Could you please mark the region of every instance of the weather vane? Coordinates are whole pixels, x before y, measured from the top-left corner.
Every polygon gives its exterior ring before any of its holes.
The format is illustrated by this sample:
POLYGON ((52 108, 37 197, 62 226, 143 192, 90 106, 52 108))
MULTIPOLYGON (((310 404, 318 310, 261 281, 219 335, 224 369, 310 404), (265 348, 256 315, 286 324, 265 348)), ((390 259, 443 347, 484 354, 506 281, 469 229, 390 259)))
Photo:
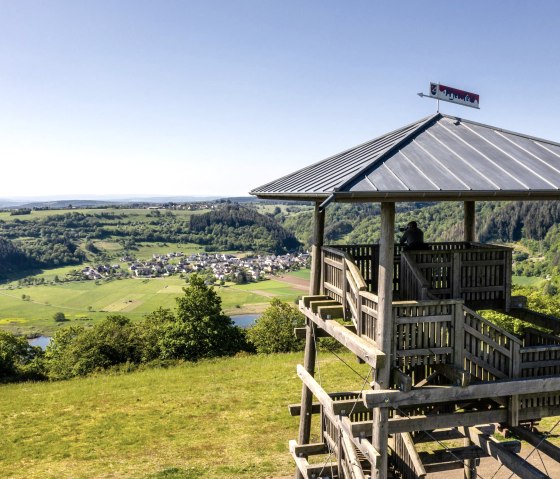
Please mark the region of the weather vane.
POLYGON ((468 107, 479 109, 479 95, 474 93, 462 90, 437 83, 430 82, 429 94, 418 93, 418 96, 437 100, 437 110, 439 113, 439 104, 440 100, 468 107))

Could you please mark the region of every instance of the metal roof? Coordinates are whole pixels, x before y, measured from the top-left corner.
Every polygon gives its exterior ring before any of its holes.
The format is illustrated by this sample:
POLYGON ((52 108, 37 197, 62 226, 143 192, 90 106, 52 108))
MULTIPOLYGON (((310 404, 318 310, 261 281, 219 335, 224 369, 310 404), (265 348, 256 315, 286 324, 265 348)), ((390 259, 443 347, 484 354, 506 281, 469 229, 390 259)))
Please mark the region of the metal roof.
POLYGON ((438 113, 414 123, 338 154, 257 188, 249 193, 262 198, 289 199, 323 199, 333 195, 335 200, 391 200, 398 201, 451 199, 560 199, 560 144, 438 113))

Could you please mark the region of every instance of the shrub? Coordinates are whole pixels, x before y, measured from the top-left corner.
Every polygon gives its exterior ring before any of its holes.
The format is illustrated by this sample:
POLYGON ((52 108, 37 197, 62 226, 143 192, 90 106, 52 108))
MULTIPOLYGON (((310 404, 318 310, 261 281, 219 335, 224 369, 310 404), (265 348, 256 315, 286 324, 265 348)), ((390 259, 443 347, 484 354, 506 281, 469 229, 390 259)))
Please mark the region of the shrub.
POLYGON ((0 381, 13 381, 33 379, 35 380, 44 378, 44 369, 42 360, 43 354, 41 348, 29 345, 26 339, 0 330, 0 381))
POLYGON ((295 306, 283 302, 276 298, 273 298, 270 305, 247 332, 248 339, 255 347, 257 352, 267 354, 281 352, 288 352, 302 350, 305 342, 296 338, 294 332, 294 328, 304 326, 305 322, 304 316, 299 312, 295 306))
POLYGON ((54 314, 53 318, 55 322, 63 322, 67 321, 67 318, 66 318, 64 313, 62 312, 58 312, 54 314))

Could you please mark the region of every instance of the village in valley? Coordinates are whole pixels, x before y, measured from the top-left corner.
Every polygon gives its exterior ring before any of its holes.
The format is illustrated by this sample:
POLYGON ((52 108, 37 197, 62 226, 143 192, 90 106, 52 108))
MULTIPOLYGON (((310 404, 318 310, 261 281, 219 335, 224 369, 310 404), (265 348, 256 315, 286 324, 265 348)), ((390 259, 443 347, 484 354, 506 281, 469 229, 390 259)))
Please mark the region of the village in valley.
POLYGON ((259 255, 239 257, 231 254, 219 253, 196 253, 188 255, 182 252, 171 252, 163 254, 153 254, 150 260, 139 260, 129 255, 121 257, 121 262, 128 264, 128 270, 118 263, 110 264, 100 264, 84 267, 81 271, 82 277, 89 280, 100 280, 106 278, 121 278, 125 277, 148 278, 165 277, 178 274, 182 275, 192 273, 206 273, 207 281, 222 282, 230 281, 240 283, 263 280, 266 276, 307 267, 311 256, 307 253, 290 253, 283 255, 259 255))

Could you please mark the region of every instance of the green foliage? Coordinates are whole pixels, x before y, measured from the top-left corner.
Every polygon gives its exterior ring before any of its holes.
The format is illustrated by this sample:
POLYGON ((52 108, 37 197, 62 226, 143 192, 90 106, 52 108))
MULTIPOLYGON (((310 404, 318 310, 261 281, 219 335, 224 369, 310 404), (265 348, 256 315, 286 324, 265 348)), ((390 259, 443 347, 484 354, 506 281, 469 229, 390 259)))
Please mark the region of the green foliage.
POLYGON ((116 315, 110 316, 89 330, 81 326, 74 326, 58 331, 46 351, 46 357, 50 377, 54 379, 64 379, 76 376, 86 375, 99 370, 104 370, 116 365, 128 362, 139 363, 141 356, 141 344, 137 329, 128 318, 116 315))
POLYGON ((297 309, 294 305, 283 302, 276 298, 271 301, 271 304, 247 332, 248 339, 255 347, 257 352, 267 354, 281 352, 289 352, 302 350, 304 345, 304 341, 296 339, 294 332, 294 328, 304 326, 305 322, 304 317, 297 309))
POLYGON ((221 356, 234 354, 244 347, 244 337, 240 328, 236 327, 231 319, 223 313, 221 306, 221 299, 216 292, 213 287, 206 285, 203 279, 197 275, 191 275, 188 280, 188 285, 183 290, 185 294, 177 299, 176 324, 172 326, 171 337, 183 339, 183 358, 195 361, 202 358, 221 356))
POLYGON ((15 381, 33 379, 35 380, 44 378, 44 372, 42 360, 43 354, 41 348, 30 346, 25 338, 19 337, 7 332, 0 330, 0 381, 15 381))
POLYGON ((64 313, 62 312, 58 312, 53 315, 54 322, 62 322, 67 321, 67 319, 64 313))
POLYGON ((277 253, 281 253, 299 248, 300 244, 296 238, 279 224, 275 219, 259 213, 253 209, 234 204, 226 204, 220 208, 204 214, 191 216, 190 228, 193 233, 206 236, 210 247, 206 250, 246 250, 269 251, 277 253))

